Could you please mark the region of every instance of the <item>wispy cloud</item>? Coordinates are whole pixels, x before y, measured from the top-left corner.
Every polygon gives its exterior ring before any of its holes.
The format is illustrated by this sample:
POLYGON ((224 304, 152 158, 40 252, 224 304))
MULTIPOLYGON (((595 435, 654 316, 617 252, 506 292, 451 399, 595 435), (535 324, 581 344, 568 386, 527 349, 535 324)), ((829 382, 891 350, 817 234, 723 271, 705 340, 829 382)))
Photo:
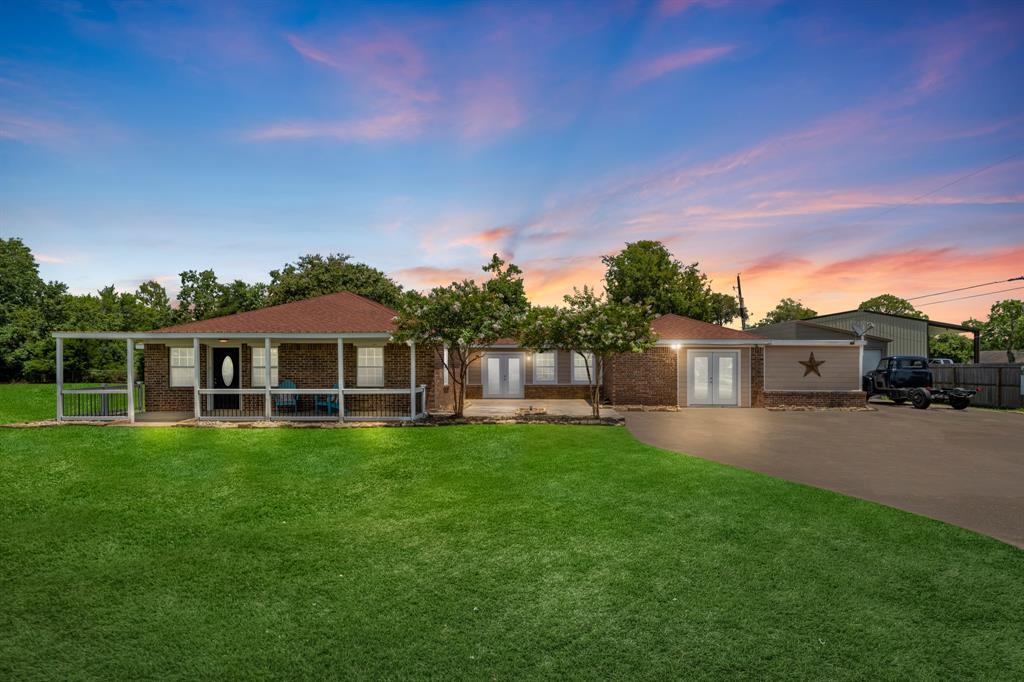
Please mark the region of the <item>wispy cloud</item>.
POLYGON ((480 279, 484 273, 479 271, 475 272, 466 269, 455 267, 449 268, 429 266, 415 266, 394 271, 389 274, 401 283, 418 288, 428 288, 466 279, 480 279))
POLYGON ((722 7, 731 4, 731 0, 660 0, 657 9, 659 15, 666 16, 676 16, 696 7, 705 7, 709 8, 722 7))
POLYGON ((51 142, 69 137, 70 129, 60 123, 44 118, 36 118, 0 111, 0 139, 14 140, 27 143, 46 142, 51 142))
POLYGON ((507 225, 487 229, 472 233, 456 238, 451 242, 452 246, 473 246, 482 254, 487 255, 498 252, 506 255, 510 255, 506 248, 506 241, 516 234, 516 228, 507 225))
POLYGON ((677 71, 690 68, 719 59, 732 52, 735 48, 731 45, 719 45, 706 47, 686 49, 665 54, 650 60, 625 67, 617 76, 618 80, 627 86, 636 86, 677 71))
POLYGON ((344 74, 360 86, 397 98, 403 102, 431 102, 438 99, 438 94, 426 80, 428 73, 426 55, 411 39, 395 30, 389 30, 366 36, 344 35, 336 39, 330 47, 315 46, 311 42, 294 35, 287 36, 288 43, 301 55, 311 61, 324 65, 344 74))
POLYGON ((420 133, 424 118, 415 111, 406 111, 356 120, 320 122, 298 121, 274 124, 245 133, 244 138, 258 141, 281 140, 298 140, 318 138, 360 142, 372 142, 413 137, 420 133))
POLYGON ((42 253, 35 253, 34 255, 36 260, 42 263, 53 264, 57 264, 66 263, 67 259, 63 257, 55 256, 42 253))

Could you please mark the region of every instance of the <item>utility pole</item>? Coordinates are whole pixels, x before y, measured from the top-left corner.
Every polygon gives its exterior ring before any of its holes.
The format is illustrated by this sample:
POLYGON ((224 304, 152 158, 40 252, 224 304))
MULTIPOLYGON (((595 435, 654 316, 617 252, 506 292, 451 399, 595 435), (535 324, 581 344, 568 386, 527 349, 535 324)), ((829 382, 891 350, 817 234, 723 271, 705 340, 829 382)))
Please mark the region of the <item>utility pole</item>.
POLYGON ((741 329, 746 330, 748 315, 744 302, 740 278, 740 274, 737 272, 736 281, 736 290, 738 295, 738 299, 741 322, 741 329))

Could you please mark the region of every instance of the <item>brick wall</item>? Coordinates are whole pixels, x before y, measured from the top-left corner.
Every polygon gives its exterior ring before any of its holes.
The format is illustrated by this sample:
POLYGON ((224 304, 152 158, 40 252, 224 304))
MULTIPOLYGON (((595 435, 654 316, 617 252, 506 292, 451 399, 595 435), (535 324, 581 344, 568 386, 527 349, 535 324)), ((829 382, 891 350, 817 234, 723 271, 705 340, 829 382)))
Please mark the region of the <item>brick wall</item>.
POLYGON ((615 356, 606 363, 604 377, 604 398, 614 405, 677 405, 677 353, 668 347, 659 346, 643 353, 626 353, 615 356))
POLYGON ((589 391, 589 386, 586 384, 564 385, 542 384, 528 384, 524 386, 524 397, 531 399, 580 399, 589 400, 590 396, 589 391))
MULTIPOLYGON (((146 395, 146 411, 193 411, 193 387, 169 387, 170 357, 169 347, 162 344, 145 344, 143 354, 146 395)), ((206 369, 206 345, 200 345, 200 364, 201 386, 205 387, 206 369)))
POLYGON ((764 365, 765 355, 763 346, 755 346, 751 348, 751 365, 750 369, 751 385, 751 407, 765 407, 764 394, 764 365))
MULTIPOLYGON (((332 388, 337 382, 337 345, 333 343, 281 343, 278 352, 278 380, 290 379, 295 382, 297 388, 332 388)), ((161 344, 146 344, 144 352, 147 411, 193 411, 193 387, 169 388, 169 347, 161 344)), ((409 388, 410 348, 404 344, 386 344, 384 354, 384 388, 409 388)), ((416 385, 428 385, 428 405, 434 407, 441 375, 436 369, 434 349, 417 347, 416 385)), ((344 348, 345 362, 345 385, 350 388, 356 388, 357 365, 357 352, 355 344, 346 343, 344 348)), ((240 388, 251 388, 251 345, 242 344, 239 355, 240 388)), ((207 346, 200 345, 200 367, 201 387, 207 387, 207 346)), ((244 396, 246 409, 262 411, 264 396, 244 396)))
POLYGON ((804 391, 767 391, 763 395, 765 407, 863 407, 866 402, 866 394, 862 391, 822 391, 818 392, 804 391))

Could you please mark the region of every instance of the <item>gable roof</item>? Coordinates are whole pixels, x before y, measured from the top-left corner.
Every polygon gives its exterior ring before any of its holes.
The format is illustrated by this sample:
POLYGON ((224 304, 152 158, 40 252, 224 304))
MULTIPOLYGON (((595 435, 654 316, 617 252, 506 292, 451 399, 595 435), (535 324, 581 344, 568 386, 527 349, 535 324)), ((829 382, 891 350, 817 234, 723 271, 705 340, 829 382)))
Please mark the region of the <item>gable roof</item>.
POLYGON ((690 318, 674 314, 666 314, 660 316, 653 321, 651 326, 653 330, 662 340, 722 340, 729 339, 744 340, 757 340, 763 338, 749 332, 731 329, 719 325, 707 323, 690 318))
POLYGON ((397 313, 393 309, 354 293, 343 291, 255 310, 156 329, 154 333, 263 333, 390 333, 394 331, 393 319, 397 313))

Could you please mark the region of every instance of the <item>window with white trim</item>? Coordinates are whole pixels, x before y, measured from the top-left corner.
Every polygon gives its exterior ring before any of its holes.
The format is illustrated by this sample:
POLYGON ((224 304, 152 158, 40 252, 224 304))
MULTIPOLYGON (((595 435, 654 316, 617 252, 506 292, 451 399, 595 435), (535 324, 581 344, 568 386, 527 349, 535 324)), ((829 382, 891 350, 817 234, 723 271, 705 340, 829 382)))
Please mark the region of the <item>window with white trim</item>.
POLYGON ((449 386, 450 368, 451 368, 450 361, 449 349, 446 344, 443 348, 443 386, 449 386))
POLYGON ((169 387, 194 387, 194 377, 195 357, 194 348, 188 347, 171 347, 170 352, 169 387))
POLYGON ((557 383, 557 376, 556 359, 557 355, 555 351, 534 353, 533 361, 533 378, 535 384, 546 383, 557 383))
POLYGON ((384 387, 384 347, 358 347, 357 352, 357 387, 384 387))
MULTIPOLYGON (((252 362, 251 387, 265 387, 265 347, 254 347, 251 350, 252 362)), ((278 347, 271 347, 271 386, 275 387, 279 385, 278 351, 278 347)))
POLYGON ((594 367, 593 354, 588 352, 583 354, 573 351, 572 354, 572 381, 575 383, 588 383, 594 376, 594 367), (588 377, 588 365, 590 368, 590 373, 588 377))

